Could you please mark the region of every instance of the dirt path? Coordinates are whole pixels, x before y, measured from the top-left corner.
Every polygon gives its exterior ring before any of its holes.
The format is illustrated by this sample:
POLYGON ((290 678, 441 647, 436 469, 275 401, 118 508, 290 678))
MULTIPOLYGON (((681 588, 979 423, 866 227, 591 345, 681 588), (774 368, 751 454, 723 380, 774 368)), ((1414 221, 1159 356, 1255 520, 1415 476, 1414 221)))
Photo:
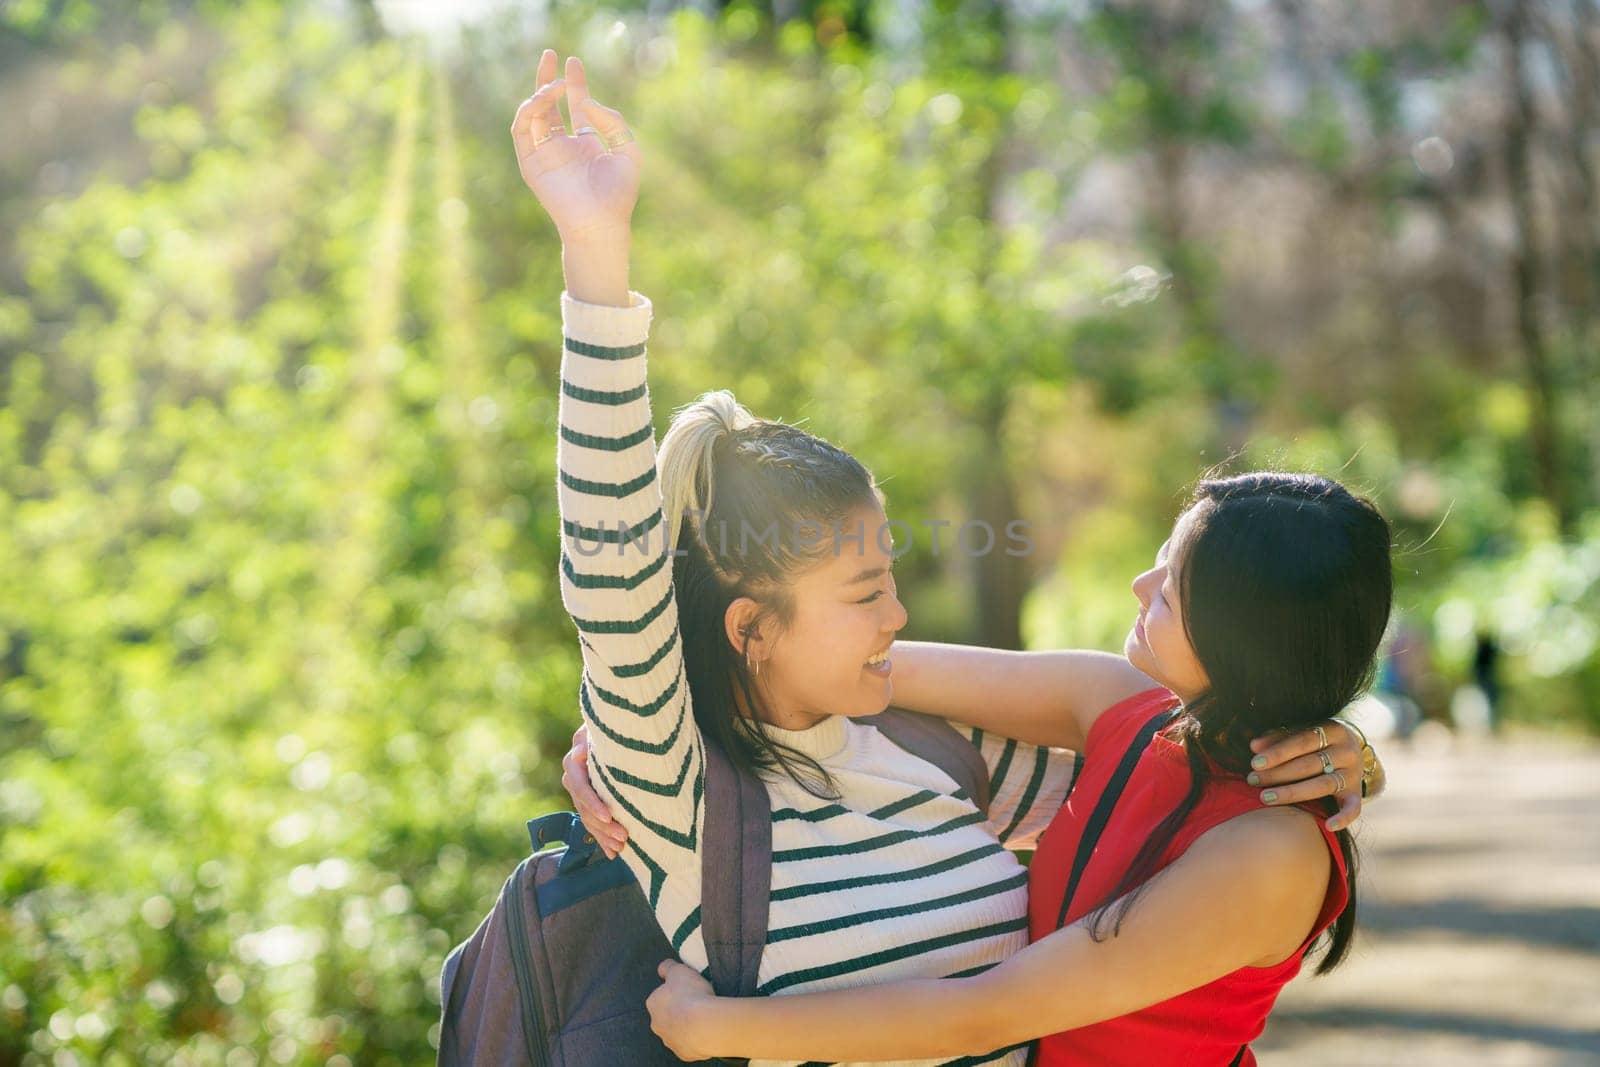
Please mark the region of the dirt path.
POLYGON ((1362 929, 1351 961, 1328 978, 1300 977, 1285 993, 1263 1038, 1254 1046, 1263 1064, 1484 1065, 1600 1064, 1600 747, 1539 742, 1461 743, 1442 739, 1407 750, 1392 740, 1383 746, 1392 784, 1388 794, 1370 809, 1358 838, 1365 859, 1362 929))

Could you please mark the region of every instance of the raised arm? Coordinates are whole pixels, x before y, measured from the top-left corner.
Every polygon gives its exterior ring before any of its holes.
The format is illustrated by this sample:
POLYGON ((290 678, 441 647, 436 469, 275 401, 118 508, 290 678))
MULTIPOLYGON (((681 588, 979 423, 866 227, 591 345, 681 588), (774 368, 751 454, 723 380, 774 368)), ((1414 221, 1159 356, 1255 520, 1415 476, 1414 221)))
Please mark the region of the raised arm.
MULTIPOLYGON (((1091 650, 1016 651, 929 642, 897 641, 894 646, 894 704, 976 727, 983 731, 1036 744, 1080 751, 1098 715, 1114 704, 1158 684, 1119 655, 1091 650)), ((1319 733, 1314 729, 1254 740, 1253 784, 1261 787, 1263 804, 1285 806, 1336 794, 1341 809, 1328 823, 1329 830, 1350 826, 1363 810, 1362 779, 1367 780, 1366 798, 1376 797, 1385 785, 1384 769, 1364 737, 1344 719, 1334 719, 1319 733), (1326 747, 1333 767, 1328 771, 1317 753, 1326 747)))
POLYGON ((620 115, 589 100, 581 62, 569 59, 566 79, 555 80, 555 53, 547 50, 539 66, 540 89, 520 108, 512 130, 524 179, 554 220, 562 238, 567 292, 562 296, 563 344, 557 457, 562 545, 559 567, 561 597, 576 626, 584 665, 579 702, 592 739, 594 781, 631 835, 630 861, 664 925, 681 920, 698 902, 702 764, 683 667, 647 389, 645 344, 651 313, 650 302, 628 290, 629 223, 639 181, 639 156, 620 115), (568 136, 556 102, 564 93, 583 132, 568 136))
POLYGON ((1102 710, 1157 684, 1118 655, 1090 650, 1012 651, 974 646, 898 640, 893 647, 895 705, 972 725, 986 732, 1040 745, 1081 751, 1090 729, 1102 710))

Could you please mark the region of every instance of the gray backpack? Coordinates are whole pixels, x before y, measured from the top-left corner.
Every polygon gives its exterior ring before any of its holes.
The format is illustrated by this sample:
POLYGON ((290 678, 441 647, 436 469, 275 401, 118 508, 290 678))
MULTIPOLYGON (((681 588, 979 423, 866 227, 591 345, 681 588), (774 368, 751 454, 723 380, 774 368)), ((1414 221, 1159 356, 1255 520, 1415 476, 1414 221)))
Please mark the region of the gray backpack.
MULTIPOLYGON (((534 852, 509 877, 496 904, 471 937, 452 951, 443 965, 438 1065, 532 1065, 539 1067, 652 1067, 681 1063, 651 1031, 644 999, 659 985, 658 963, 675 955, 633 874, 621 858, 606 860, 575 814, 560 811, 528 822, 534 852)), ((720 995, 754 996, 767 930, 771 872, 770 804, 762 782, 736 770, 719 749, 707 743, 701 918, 713 985, 720 995)), ((874 725, 899 746, 941 768, 987 813, 990 798, 988 769, 977 749, 948 723, 892 707, 876 717, 856 721, 874 725)))

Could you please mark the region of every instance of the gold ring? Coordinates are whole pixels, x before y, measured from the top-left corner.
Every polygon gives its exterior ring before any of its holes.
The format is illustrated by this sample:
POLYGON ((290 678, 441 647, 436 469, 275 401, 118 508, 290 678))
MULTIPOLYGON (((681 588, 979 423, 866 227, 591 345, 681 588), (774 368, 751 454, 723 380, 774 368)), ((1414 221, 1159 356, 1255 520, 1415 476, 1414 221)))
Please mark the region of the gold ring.
POLYGON ((620 133, 603 138, 605 144, 608 149, 614 149, 621 146, 622 144, 635 141, 636 139, 631 129, 625 128, 620 133))
POLYGON ((1335 796, 1346 791, 1347 785, 1342 773, 1334 770, 1332 773, 1335 779, 1336 785, 1334 793, 1335 796))
POLYGON ((1336 770, 1332 758, 1325 749, 1320 751, 1316 754, 1320 757, 1323 769, 1322 773, 1327 774, 1335 774, 1336 770))
POLYGON ((541 138, 534 140, 531 147, 535 149, 555 137, 566 133, 566 128, 564 124, 557 124, 549 127, 547 135, 541 138))
POLYGON ((1321 749, 1326 749, 1329 744, 1325 729, 1321 723, 1312 728, 1319 738, 1321 749))

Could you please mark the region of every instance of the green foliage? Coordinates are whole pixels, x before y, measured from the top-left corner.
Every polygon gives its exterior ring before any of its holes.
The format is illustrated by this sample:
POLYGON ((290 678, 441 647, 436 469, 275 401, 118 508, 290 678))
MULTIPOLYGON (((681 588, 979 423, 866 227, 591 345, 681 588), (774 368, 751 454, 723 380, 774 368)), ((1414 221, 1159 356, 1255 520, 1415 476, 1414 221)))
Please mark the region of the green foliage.
MULTIPOLYGON (((516 176, 505 126, 528 85, 533 47, 513 13, 464 32, 458 55, 381 37, 311 6, 252 3, 203 20, 175 16, 122 42, 78 4, 5 7, 9 31, 62 50, 34 71, 47 91, 104 119, 90 143, 24 147, 80 176, 64 193, 8 194, 4 215, 24 222, 0 254, 13 279, 0 314, 0 1063, 425 1063, 443 953, 469 933, 524 848, 521 821, 554 805, 580 663, 555 587, 554 454, 560 265, 554 234, 516 176)), ((1091 163, 1155 143, 1225 153, 1254 145, 1264 119, 1243 84, 1257 63, 1203 19, 1152 61, 1150 27, 1125 6, 1091 8, 1079 29, 1117 68, 1104 95, 1069 95, 1046 70, 1000 63, 1004 33, 1049 46, 1048 24, 1003 26, 985 5, 933 4, 919 61, 873 47, 884 31, 870 4, 818 3, 780 24, 762 4, 730 4, 717 21, 679 10, 656 21, 586 6, 557 13, 553 37, 588 60, 596 91, 640 130, 649 168, 636 223, 634 286, 657 300, 651 381, 658 421, 705 389, 729 387, 761 415, 796 420, 856 451, 885 484, 896 520, 962 522, 987 481, 1012 481, 1035 543, 1025 629, 1033 643, 1119 647, 1134 606, 1126 582, 1147 564, 1199 467, 1223 459, 1341 471, 1397 517, 1403 603, 1434 622, 1450 669, 1463 618, 1504 620, 1522 709, 1572 721, 1600 704, 1594 629, 1599 533, 1558 545, 1530 496, 1524 391, 1481 368, 1444 367, 1421 349, 1389 393, 1352 408, 1320 395, 1276 396, 1280 374, 1227 332, 1220 257, 1183 236, 1131 251, 1104 232, 1063 242, 1054 229, 1091 163)), ((914 636, 978 640, 966 563, 920 537, 902 567, 914 636)), ((1313 92, 1284 135, 1294 154, 1332 171, 1350 160, 1354 135, 1328 95, 1313 92)), ((1350 59, 1380 107, 1387 55, 1350 59)))
MULTIPOLYGON (((415 1062, 427 1056, 441 956, 473 926, 519 851, 520 822, 550 801, 577 674, 569 627, 553 591, 553 511, 550 390, 513 336, 514 324, 473 302, 471 267, 458 236, 469 219, 460 144, 428 106, 444 88, 411 49, 360 46, 334 24, 255 7, 237 17, 208 98, 139 113, 140 145, 156 176, 134 188, 106 179, 44 209, 21 240, 30 297, 7 305, 9 377, 3 418, 6 676, 0 691, 4 752, 0 1048, 48 1058, 58 1047, 102 1063, 222 1062, 231 1047, 267 1052, 278 1062, 415 1062)), ((544 289, 554 294, 557 263, 544 262, 544 289)), ((550 312, 532 330, 551 345, 550 312)))

